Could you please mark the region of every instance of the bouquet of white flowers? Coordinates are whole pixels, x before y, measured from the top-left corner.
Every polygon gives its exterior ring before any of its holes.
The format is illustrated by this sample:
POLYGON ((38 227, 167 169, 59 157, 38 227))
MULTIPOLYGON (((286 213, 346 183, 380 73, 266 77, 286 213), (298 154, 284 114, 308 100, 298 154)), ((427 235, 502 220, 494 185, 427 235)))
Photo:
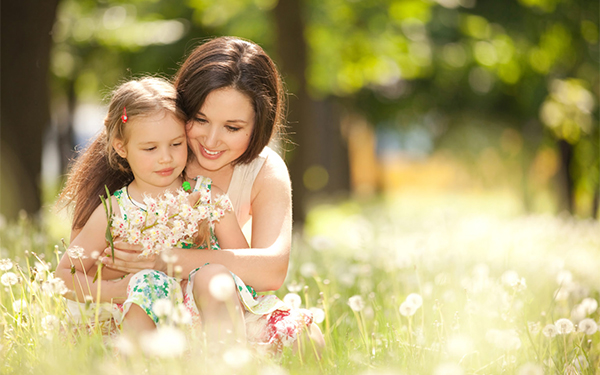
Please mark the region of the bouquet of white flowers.
POLYGON ((167 192, 159 198, 153 198, 149 196, 144 196, 143 201, 146 207, 145 209, 133 206, 118 217, 111 214, 109 220, 111 240, 117 237, 128 243, 135 244, 141 244, 143 248, 142 256, 158 253, 164 249, 171 248, 183 244, 193 243, 199 229, 199 225, 204 221, 208 221, 209 225, 218 220, 224 215, 226 211, 232 210, 231 202, 226 195, 221 195, 209 203, 198 202, 192 206, 188 200, 188 194, 179 188, 175 193, 167 192))

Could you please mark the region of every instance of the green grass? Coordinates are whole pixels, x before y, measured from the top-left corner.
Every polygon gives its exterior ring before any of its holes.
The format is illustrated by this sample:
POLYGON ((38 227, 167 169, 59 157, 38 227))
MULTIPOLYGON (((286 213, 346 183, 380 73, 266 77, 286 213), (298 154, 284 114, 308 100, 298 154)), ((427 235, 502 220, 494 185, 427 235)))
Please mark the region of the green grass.
POLYGON ((288 349, 278 358, 259 357, 235 347, 223 357, 209 356, 205 347, 189 338, 191 348, 181 357, 172 358, 138 355, 132 357, 120 356, 113 342, 94 330, 90 333, 78 331, 67 319, 62 299, 40 287, 51 273, 41 270, 43 262, 50 262, 50 272, 56 264, 55 246, 60 243, 61 230, 50 226, 49 219, 36 224, 25 218, 1 227, 1 259, 10 258, 20 265, 8 271, 21 275, 21 281, 11 287, 0 285, 0 368, 2 373, 171 374, 197 373, 274 374, 560 374, 596 374, 600 365, 600 332, 589 335, 577 331, 579 319, 589 318, 598 323, 600 310, 577 313, 582 301, 600 300, 600 227, 597 221, 575 219, 565 216, 525 216, 510 198, 498 196, 430 196, 409 194, 362 204, 352 201, 314 207, 302 234, 296 233, 288 278, 277 294, 282 298, 288 293, 298 293, 302 299, 302 307, 323 309, 326 318, 319 325, 328 343, 320 362, 308 355, 296 355, 288 349), (573 332, 548 338, 540 330, 562 318, 570 319, 575 325, 573 332), (410 293, 419 294, 424 302, 411 317, 402 315, 399 308, 410 293), (13 308, 14 299, 27 300, 28 308, 18 315, 13 308), (355 312, 348 303, 352 296, 359 296, 363 303, 355 312), (54 325, 43 319, 50 314, 56 316, 59 322, 54 325))

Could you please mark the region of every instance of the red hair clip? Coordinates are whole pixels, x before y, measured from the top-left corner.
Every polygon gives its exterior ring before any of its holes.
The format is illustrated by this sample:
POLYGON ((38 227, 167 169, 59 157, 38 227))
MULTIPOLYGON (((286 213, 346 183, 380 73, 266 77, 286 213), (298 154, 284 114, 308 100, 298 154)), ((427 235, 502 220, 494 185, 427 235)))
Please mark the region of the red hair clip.
POLYGON ((123 111, 123 115, 121 117, 123 123, 126 123, 128 121, 128 117, 126 112, 126 108, 124 107, 123 111))

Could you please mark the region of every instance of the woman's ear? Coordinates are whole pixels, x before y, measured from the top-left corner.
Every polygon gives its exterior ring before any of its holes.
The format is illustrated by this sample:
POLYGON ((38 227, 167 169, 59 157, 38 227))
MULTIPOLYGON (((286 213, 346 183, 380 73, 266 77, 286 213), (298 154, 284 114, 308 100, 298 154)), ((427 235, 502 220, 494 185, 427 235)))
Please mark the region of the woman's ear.
POLYGON ((127 157, 127 153, 124 142, 122 140, 118 139, 114 139, 112 143, 113 150, 114 149, 117 153, 118 155, 125 159, 127 157))

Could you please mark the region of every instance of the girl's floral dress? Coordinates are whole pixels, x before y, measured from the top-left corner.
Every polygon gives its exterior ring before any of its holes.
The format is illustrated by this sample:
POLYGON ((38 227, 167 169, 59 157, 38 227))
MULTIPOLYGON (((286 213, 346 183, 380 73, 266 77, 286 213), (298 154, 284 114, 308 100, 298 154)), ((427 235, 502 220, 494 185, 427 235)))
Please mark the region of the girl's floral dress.
MULTIPOLYGON (((245 318, 248 343, 268 352, 278 352, 285 346, 290 346, 302 331, 313 322, 312 313, 305 309, 293 309, 274 295, 257 293, 251 286, 247 286, 239 277, 231 273, 239 297, 245 308, 245 318)), ((179 280, 160 271, 152 270, 145 270, 136 274, 131 278, 128 288, 128 297, 122 306, 113 309, 116 321, 120 323, 132 304, 137 304, 158 324, 171 323, 188 323, 194 325, 201 324, 201 318, 193 297, 192 289, 194 274, 203 267, 198 267, 189 274, 185 289, 183 291, 179 280)), ((194 190, 201 192, 201 209, 209 208, 205 215, 210 227, 210 249, 216 251, 220 250, 217 239, 213 232, 214 224, 227 210, 231 210, 231 203, 225 195, 214 203, 211 202, 211 178, 198 176, 194 190)), ((114 221, 113 225, 120 225, 137 216, 140 211, 146 208, 143 204, 133 201, 129 196, 125 187, 114 193, 121 211, 123 221, 114 221)), ((176 246, 184 248, 198 248, 191 237, 178 242, 176 246)))

